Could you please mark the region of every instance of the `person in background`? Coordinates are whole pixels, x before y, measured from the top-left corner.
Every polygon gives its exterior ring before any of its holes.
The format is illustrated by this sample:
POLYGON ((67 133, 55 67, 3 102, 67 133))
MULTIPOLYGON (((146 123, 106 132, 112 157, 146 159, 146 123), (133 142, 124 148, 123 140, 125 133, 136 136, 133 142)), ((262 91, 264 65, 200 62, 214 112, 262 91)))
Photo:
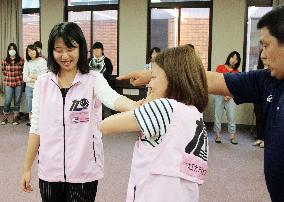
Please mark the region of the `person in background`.
POLYGON ((27 107, 29 115, 29 121, 26 126, 30 126, 31 115, 32 111, 32 104, 33 92, 34 84, 37 79, 37 77, 47 72, 47 63, 45 59, 39 56, 39 54, 38 50, 35 45, 31 44, 27 46, 26 51, 26 60, 24 64, 23 75, 23 79, 26 84, 25 90, 27 103, 27 107))
POLYGON ((147 63, 144 67, 145 70, 151 70, 152 66, 152 63, 155 58, 161 51, 162 50, 158 47, 154 47, 150 50, 149 55, 147 59, 147 63))
POLYGON ((208 95, 205 71, 201 61, 194 49, 188 46, 179 47, 167 49, 158 55, 152 62, 151 79, 148 85, 149 92, 144 105, 132 111, 116 114, 107 118, 101 123, 100 128, 103 134, 127 132, 138 132, 137 136, 138 140, 135 144, 134 149, 126 201, 129 202, 175 202, 195 202, 199 201, 199 184, 203 184, 207 172, 208 144, 207 134, 203 120, 203 112, 208 102, 208 95), (179 75, 179 79, 172 79, 175 75, 179 75))
POLYGON ((13 120, 13 125, 18 125, 18 117, 20 110, 20 104, 22 95, 23 87, 23 70, 24 60, 23 58, 19 56, 18 49, 15 43, 10 43, 8 46, 7 50, 7 54, 6 58, 2 61, 1 66, 3 76, 4 92, 4 99, 3 118, 1 124, 4 125, 8 123, 8 117, 10 110, 10 106, 13 98, 14 102, 14 106, 13 111, 14 111, 13 120))
POLYGON ((96 42, 92 45, 91 52, 91 53, 93 57, 89 59, 89 66, 103 74, 104 77, 108 82, 110 85, 110 79, 112 74, 113 68, 113 66, 111 60, 107 57, 105 56, 104 52, 104 48, 102 43, 100 42, 96 42))
MULTIPOLYGON (((215 133, 215 142, 217 143, 221 143, 221 123, 224 111, 224 108, 227 114, 228 124, 228 131, 230 135, 230 140, 232 144, 238 144, 236 137, 236 125, 235 121, 236 105, 233 99, 229 96, 225 96, 215 95, 214 98, 215 113, 214 114, 214 127, 213 129, 215 133)), ((225 64, 220 65, 216 68, 216 72, 225 74, 230 73, 239 73, 238 68, 241 62, 241 59, 240 54, 236 51, 232 51, 227 57, 225 64)))
MULTIPOLYGON (((91 53, 93 57, 88 59, 89 63, 89 66, 93 69, 98 71, 103 74, 104 77, 107 81, 110 86, 111 84, 111 77, 113 69, 113 66, 111 60, 107 57, 105 56, 104 52, 104 48, 102 43, 100 42, 95 42, 92 47, 91 49, 91 53)), ((102 116, 103 118, 107 117, 111 115, 111 110, 104 105, 103 104, 102 111, 102 116)))
POLYGON ((85 38, 81 29, 76 23, 70 22, 64 22, 54 26, 49 36, 48 45, 48 65, 50 72, 38 77, 34 86, 32 108, 31 125, 29 133, 29 138, 24 163, 24 167, 21 184, 24 192, 31 192, 33 189, 30 184, 31 176, 31 168, 37 153, 38 155, 38 172, 40 193, 43 201, 55 202, 56 201, 74 201, 94 202, 96 196, 98 180, 103 178, 103 145, 98 125, 101 120, 101 102, 110 108, 120 111, 125 111, 132 110, 140 104, 120 95, 110 87, 104 77, 98 71, 90 70, 87 61, 87 46, 85 38))
POLYGON ((42 53, 42 43, 39 41, 35 41, 33 45, 36 47, 39 54, 39 57, 41 57, 45 59, 46 61, 47 59, 42 53))
MULTIPOLYGON (((263 123, 262 110, 260 105, 255 103, 254 104, 254 111, 256 119, 256 136, 257 140, 253 143, 253 146, 259 146, 260 148, 264 148, 264 130, 263 123)), ((263 63, 261 59, 261 57, 262 49, 259 54, 257 69, 263 69, 265 68, 263 63)))

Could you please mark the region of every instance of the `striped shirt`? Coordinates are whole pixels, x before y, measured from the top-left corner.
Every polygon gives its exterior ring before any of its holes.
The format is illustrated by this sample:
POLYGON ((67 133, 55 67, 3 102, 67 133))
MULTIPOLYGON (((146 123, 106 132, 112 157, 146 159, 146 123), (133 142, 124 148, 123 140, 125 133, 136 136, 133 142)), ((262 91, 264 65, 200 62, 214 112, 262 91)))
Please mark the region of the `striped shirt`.
POLYGON ((5 60, 2 61, 1 65, 2 73, 4 78, 3 80, 3 84, 6 86, 14 87, 22 85, 23 81, 23 71, 24 59, 22 58, 21 57, 19 62, 15 64, 15 62, 12 58, 11 63, 9 63, 5 60))
POLYGON ((168 99, 164 98, 162 98, 150 102, 134 110, 134 113, 137 121, 143 134, 141 138, 141 141, 154 147, 159 144, 162 140, 166 132, 171 120, 171 116, 173 112, 173 108, 171 104, 168 99))

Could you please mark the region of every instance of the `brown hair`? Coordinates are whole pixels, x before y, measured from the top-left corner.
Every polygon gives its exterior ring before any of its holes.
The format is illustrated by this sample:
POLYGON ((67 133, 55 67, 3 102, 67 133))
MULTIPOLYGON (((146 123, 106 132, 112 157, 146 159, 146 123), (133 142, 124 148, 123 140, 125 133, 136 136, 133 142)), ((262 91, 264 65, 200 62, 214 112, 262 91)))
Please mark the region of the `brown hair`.
POLYGON ((168 82, 167 97, 174 99, 187 105, 192 105, 196 107, 200 112, 203 112, 208 102, 208 89, 205 71, 200 58, 192 47, 188 46, 180 46, 182 47, 170 48, 165 50, 156 57, 154 61, 160 67, 164 70, 167 77, 168 82))

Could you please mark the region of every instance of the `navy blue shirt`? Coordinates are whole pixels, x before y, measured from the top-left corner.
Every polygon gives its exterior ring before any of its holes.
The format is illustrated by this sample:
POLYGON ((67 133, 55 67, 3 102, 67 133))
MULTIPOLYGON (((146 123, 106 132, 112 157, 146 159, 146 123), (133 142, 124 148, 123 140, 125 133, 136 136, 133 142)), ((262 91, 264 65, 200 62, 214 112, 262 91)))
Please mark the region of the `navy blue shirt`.
POLYGON ((262 106, 265 140, 264 163, 264 168, 267 185, 272 201, 284 201, 284 81, 278 80, 270 76, 270 71, 266 70, 258 70, 245 73, 229 74, 225 74, 224 76, 226 84, 234 99, 237 104, 246 103, 255 103, 262 106))

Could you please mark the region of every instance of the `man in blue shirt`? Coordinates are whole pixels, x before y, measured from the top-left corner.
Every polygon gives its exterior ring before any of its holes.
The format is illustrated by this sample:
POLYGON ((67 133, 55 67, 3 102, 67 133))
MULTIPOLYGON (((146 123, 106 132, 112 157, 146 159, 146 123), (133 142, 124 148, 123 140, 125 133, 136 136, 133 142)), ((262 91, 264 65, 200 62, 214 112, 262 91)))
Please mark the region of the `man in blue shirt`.
MULTIPOLYGON (((233 96, 236 104, 247 103, 256 103, 262 106, 264 121, 264 131, 266 144, 264 154, 264 170, 267 187, 273 202, 284 202, 284 7, 279 7, 264 15, 258 22, 257 27, 260 31, 260 42, 262 46, 262 50, 261 58, 264 64, 269 69, 244 73, 232 74, 221 74, 214 72, 207 72, 208 88, 209 93, 223 95, 233 96)), ((135 86, 146 84, 150 81, 151 73, 144 71, 134 71, 125 76, 118 77, 118 79, 130 79, 130 82, 135 86)))
POLYGON ((279 7, 264 15, 258 22, 257 27, 260 31, 260 42, 262 46, 262 50, 261 58, 265 66, 267 66, 268 70, 253 71, 248 73, 232 74, 219 75, 209 72, 207 74, 209 92, 216 94, 231 94, 237 104, 246 103, 253 103, 260 104, 262 108, 264 120, 265 147, 264 156, 264 170, 267 187, 273 202, 284 202, 284 7, 279 7))

